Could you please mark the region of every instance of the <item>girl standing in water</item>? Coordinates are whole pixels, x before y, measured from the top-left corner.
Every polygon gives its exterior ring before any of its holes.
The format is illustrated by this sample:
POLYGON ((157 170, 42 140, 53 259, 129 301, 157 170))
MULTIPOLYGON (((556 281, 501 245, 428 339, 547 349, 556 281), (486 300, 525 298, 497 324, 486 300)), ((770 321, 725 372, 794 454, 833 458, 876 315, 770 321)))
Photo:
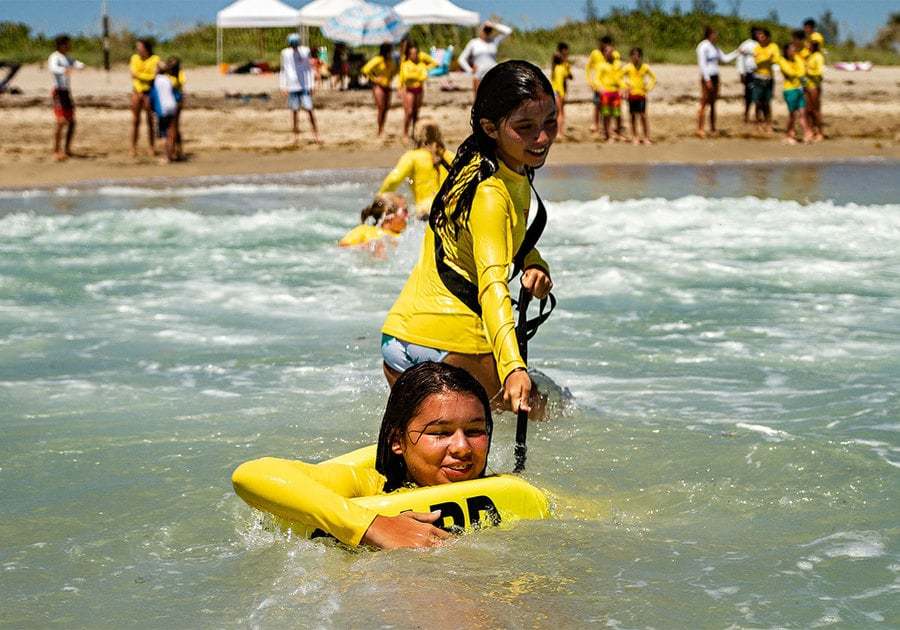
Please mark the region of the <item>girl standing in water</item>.
MULTIPOLYGON (((557 134, 557 112, 551 83, 537 66, 516 59, 497 65, 482 78, 471 113, 472 134, 463 142, 432 207, 421 256, 383 325, 382 348, 385 375, 391 385, 407 369, 423 361, 440 361, 466 369, 479 380, 493 400, 502 393, 503 407, 513 411, 530 410, 531 380, 518 349, 511 298, 507 282, 510 266, 525 239, 531 196, 531 183, 535 170, 543 165, 557 134)), ((548 265, 533 246, 523 257, 521 283, 535 298, 546 298, 552 286, 548 265)))

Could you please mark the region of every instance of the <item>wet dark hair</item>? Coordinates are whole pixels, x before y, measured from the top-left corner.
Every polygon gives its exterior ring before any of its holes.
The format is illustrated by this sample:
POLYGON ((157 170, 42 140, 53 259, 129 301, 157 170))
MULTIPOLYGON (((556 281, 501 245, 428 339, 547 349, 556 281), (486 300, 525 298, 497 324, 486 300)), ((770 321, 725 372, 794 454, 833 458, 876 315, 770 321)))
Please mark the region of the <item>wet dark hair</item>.
POLYGON ((629 55, 632 55, 636 53, 639 57, 643 57, 643 52, 641 47, 633 47, 630 51, 629 55))
POLYGON ((570 49, 568 42, 559 42, 556 48, 557 52, 562 52, 570 49))
POLYGON ((180 71, 180 59, 176 56, 170 56, 166 62, 166 73, 172 76, 177 77, 180 71))
POLYGON ((803 22, 803 26, 808 26, 814 28, 816 27, 816 22, 813 18, 808 18, 803 22))
POLYGON ((411 40, 407 40, 403 48, 403 53, 402 55, 403 59, 410 59, 410 51, 414 49, 419 51, 419 48, 415 41, 411 40))
POLYGON ((483 407, 488 437, 488 453, 493 429, 493 423, 489 401, 486 392, 479 382, 464 369, 443 363, 422 362, 402 373, 391 389, 379 433, 375 465, 376 470, 386 477, 384 491, 389 492, 401 487, 408 482, 406 463, 402 456, 394 453, 391 447, 393 441, 404 432, 421 407, 430 396, 443 393, 458 393, 471 395, 477 398, 483 407))
POLYGON ((563 57, 561 53, 557 52, 555 52, 552 57, 551 62, 551 67, 554 67, 558 65, 563 63, 563 57))
POLYGON ((757 25, 751 25, 750 30, 749 28, 750 33, 750 37, 751 39, 755 39, 758 32, 761 31, 761 27, 757 25))
POLYGON ((601 44, 606 45, 613 45, 614 41, 612 37, 612 36, 607 34, 607 35, 602 36, 599 40, 601 44))
POLYGON ((788 50, 793 46, 793 42, 788 42, 782 45, 782 55, 785 57, 789 56, 788 55, 788 50))
POLYGON ((704 27, 704 39, 707 39, 716 31, 714 27, 708 25, 704 27))
POLYGON ((797 40, 801 40, 805 39, 806 35, 804 31, 799 29, 795 30, 793 30, 791 34, 792 39, 797 40))
POLYGON ((387 195, 377 194, 370 205, 364 208, 361 212, 360 222, 363 224, 367 223, 369 219, 373 219, 376 225, 383 219, 384 215, 396 210, 395 206, 387 195))
MULTIPOLYGON (((550 82, 540 68, 524 60, 509 60, 495 66, 487 72, 479 85, 471 112, 470 121, 472 133, 460 146, 446 178, 433 202, 431 211, 434 225, 439 228, 449 225, 456 236, 460 227, 467 223, 470 210, 478 185, 495 174, 499 167, 496 151, 496 141, 488 136, 480 121, 486 119, 498 127, 525 101, 537 99, 542 95, 553 96, 553 89, 550 82), (467 168, 476 162, 478 168, 467 168)), ((529 178, 533 177, 533 170, 526 169, 529 178)))
POLYGON ((392 52, 393 46, 390 42, 386 42, 381 44, 379 48, 379 55, 386 59, 392 52))
POLYGON ((66 34, 60 34, 54 39, 55 46, 57 50, 62 46, 71 42, 70 36, 66 34))
POLYGON ((760 29, 760 32, 768 38, 771 39, 771 33, 769 29, 767 28, 764 28, 760 29))
POLYGON ((142 38, 137 40, 137 43, 141 43, 144 47, 149 55, 153 55, 153 50, 154 44, 152 40, 147 38, 142 38))

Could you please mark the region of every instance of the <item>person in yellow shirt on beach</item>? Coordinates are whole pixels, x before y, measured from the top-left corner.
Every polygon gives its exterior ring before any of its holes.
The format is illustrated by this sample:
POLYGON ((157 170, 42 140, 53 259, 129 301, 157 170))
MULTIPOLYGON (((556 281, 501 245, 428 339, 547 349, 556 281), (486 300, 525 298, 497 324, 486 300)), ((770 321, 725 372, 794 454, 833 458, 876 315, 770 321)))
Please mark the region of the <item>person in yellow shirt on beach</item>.
POLYGON ((153 43, 147 39, 138 39, 135 45, 135 53, 131 56, 129 65, 132 82, 131 110, 132 114, 131 156, 136 156, 141 117, 142 112, 146 112, 146 118, 148 130, 149 152, 151 156, 155 156, 155 138, 152 109, 150 101, 150 93, 152 85, 157 73, 160 57, 153 53, 153 43))
POLYGON ((597 133, 599 130, 602 105, 601 100, 601 91, 600 87, 596 85, 596 77, 598 66, 605 62, 604 49, 608 46, 613 48, 613 55, 615 60, 620 60, 620 54, 614 47, 613 37, 606 35, 599 39, 599 47, 591 51, 585 68, 587 83, 591 87, 593 94, 593 102, 594 106, 593 121, 590 129, 591 133, 597 133))
POLYGON ((778 46, 771 41, 771 35, 769 29, 761 29, 758 33, 758 40, 759 44, 754 51, 754 59, 756 66, 753 74, 751 92, 753 101, 759 114, 758 118, 763 130, 766 134, 772 134, 772 119, 771 102, 773 95, 774 87, 773 66, 775 66, 781 54, 778 46))
POLYGON ((446 149, 440 129, 436 124, 429 122, 423 124, 414 134, 416 148, 403 154, 394 169, 387 175, 382 184, 379 193, 394 192, 403 182, 410 182, 416 207, 416 217, 421 220, 428 220, 432 202, 447 174, 454 157, 453 153, 446 149))
POLYGON ((621 91, 623 83, 622 65, 620 59, 616 57, 616 51, 612 45, 607 45, 604 49, 604 56, 603 61, 596 65, 596 73, 594 79, 594 85, 599 93, 604 137, 605 141, 610 143, 621 139, 619 131, 621 127, 621 91))
POLYGON ((553 87, 558 113, 558 127, 561 133, 565 133, 565 123, 564 110, 568 81, 572 78, 571 67, 568 60, 569 56, 569 45, 564 42, 559 42, 551 62, 551 83, 553 87))
POLYGON ((624 83, 624 88, 627 94, 631 122, 632 140, 634 144, 644 143, 651 144, 650 134, 646 109, 647 95, 656 86, 656 76, 650 68, 648 64, 644 63, 642 49, 638 47, 633 47, 630 52, 630 62, 623 67, 624 83), (643 128, 643 137, 639 136, 637 123, 639 119, 643 128))
POLYGON ((810 129, 813 134, 813 141, 817 142, 824 139, 823 130, 823 123, 821 109, 821 98, 825 61, 824 56, 820 49, 818 42, 814 41, 810 43, 810 53, 806 59, 806 83, 805 88, 807 100, 807 116, 810 129))
POLYGON ((399 69, 393 59, 393 45, 389 43, 384 43, 380 46, 379 54, 368 61, 361 70, 361 74, 365 76, 371 83, 377 116, 377 136, 382 137, 387 113, 390 107, 391 95, 391 84, 399 69))
POLYGON ((438 65, 436 61, 426 53, 420 51, 415 42, 410 41, 406 45, 403 58, 400 65, 398 79, 403 102, 404 111, 403 142, 408 140, 411 126, 414 134, 419 114, 424 98, 424 91, 425 83, 428 77, 428 71, 438 65))
POLYGON ((805 37, 804 48, 799 53, 804 60, 812 54, 812 43, 818 44, 818 50, 823 56, 825 53, 825 42, 824 37, 820 32, 816 31, 816 21, 810 18, 804 21, 803 26, 803 30, 805 37))
POLYGON ((803 85, 806 75, 805 63, 799 55, 796 44, 792 42, 785 45, 783 49, 783 56, 779 56, 776 61, 783 75, 783 96, 789 112, 789 118, 786 131, 785 141, 791 144, 796 144, 795 126, 799 122, 804 135, 804 141, 809 142, 812 138, 806 119, 806 105, 803 85))
MULTIPOLYGON (((533 173, 544 164, 557 134, 557 113, 551 84, 539 67, 521 60, 509 60, 494 67, 482 78, 471 113, 472 134, 462 143, 446 179, 434 201, 419 260, 387 316, 382 329, 382 354, 387 382, 393 386, 402 373, 422 361, 444 362, 468 370, 485 388, 490 398, 512 412, 533 410, 532 382, 519 350, 509 285, 510 271, 522 271, 521 286, 538 300, 549 296, 552 284, 548 265, 534 246, 535 233, 522 251, 530 211, 533 173)), ((546 220, 546 209, 538 200, 537 216, 546 220)))

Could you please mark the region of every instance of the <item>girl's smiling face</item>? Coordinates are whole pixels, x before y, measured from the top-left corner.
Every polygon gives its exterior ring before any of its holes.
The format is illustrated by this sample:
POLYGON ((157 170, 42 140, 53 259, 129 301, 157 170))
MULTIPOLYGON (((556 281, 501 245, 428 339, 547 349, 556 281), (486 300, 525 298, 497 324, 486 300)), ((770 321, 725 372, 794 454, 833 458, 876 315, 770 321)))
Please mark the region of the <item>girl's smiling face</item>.
POLYGON ((429 396, 420 406, 403 433, 394 436, 391 442, 391 450, 404 458, 409 480, 420 486, 428 486, 479 478, 485 470, 489 443, 484 407, 477 397, 472 394, 446 391, 429 396))
POLYGON ((534 169, 542 166, 546 160, 550 147, 558 134, 556 103, 549 94, 543 93, 536 98, 524 101, 507 117, 499 122, 499 126, 486 119, 481 119, 480 123, 486 134, 496 142, 498 156, 510 169, 522 174, 527 166, 534 169))

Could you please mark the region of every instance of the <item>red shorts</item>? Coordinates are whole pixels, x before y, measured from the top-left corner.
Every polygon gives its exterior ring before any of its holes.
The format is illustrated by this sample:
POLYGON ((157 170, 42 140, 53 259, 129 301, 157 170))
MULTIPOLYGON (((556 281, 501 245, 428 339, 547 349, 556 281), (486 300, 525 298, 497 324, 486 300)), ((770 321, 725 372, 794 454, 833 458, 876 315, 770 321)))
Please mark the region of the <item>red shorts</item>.
POLYGON ((59 121, 73 122, 75 117, 75 107, 69 91, 62 89, 54 88, 51 93, 55 118, 59 121))
POLYGON ((423 93, 423 90, 424 86, 419 85, 421 86, 411 87, 407 87, 405 88, 408 93, 415 94, 419 94, 423 93))
POLYGON ((618 92, 602 92, 601 97, 601 105, 606 107, 617 108, 621 106, 621 94, 618 92))

